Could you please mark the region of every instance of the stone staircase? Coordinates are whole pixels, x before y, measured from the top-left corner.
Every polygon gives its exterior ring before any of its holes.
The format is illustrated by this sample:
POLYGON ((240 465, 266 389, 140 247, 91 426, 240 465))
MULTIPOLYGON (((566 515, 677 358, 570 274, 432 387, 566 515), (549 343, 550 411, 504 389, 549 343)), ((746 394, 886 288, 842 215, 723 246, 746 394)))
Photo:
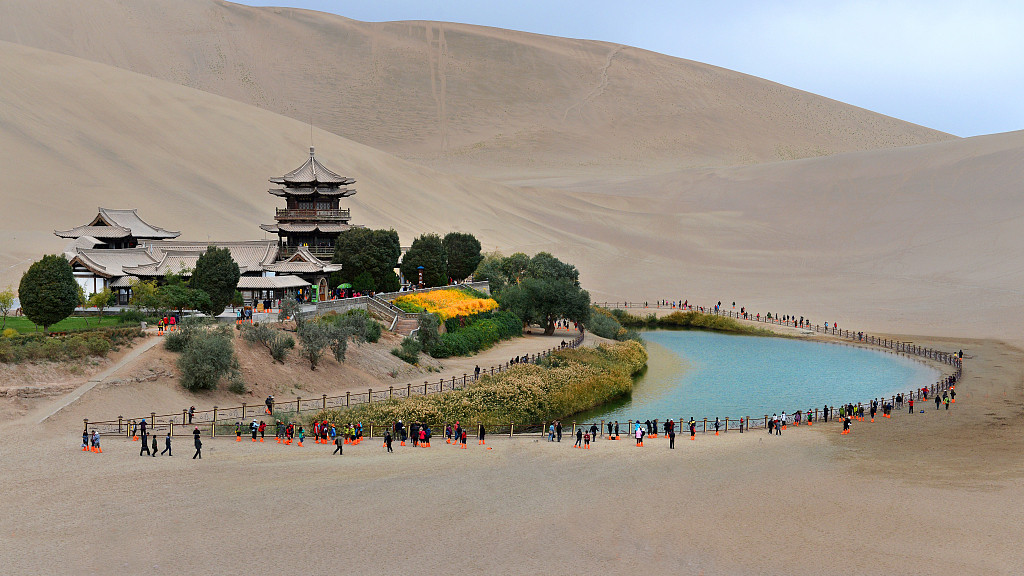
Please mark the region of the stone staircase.
POLYGON ((400 317, 397 322, 394 328, 394 332, 401 335, 406 336, 410 335, 412 331, 419 327, 418 317, 400 317))

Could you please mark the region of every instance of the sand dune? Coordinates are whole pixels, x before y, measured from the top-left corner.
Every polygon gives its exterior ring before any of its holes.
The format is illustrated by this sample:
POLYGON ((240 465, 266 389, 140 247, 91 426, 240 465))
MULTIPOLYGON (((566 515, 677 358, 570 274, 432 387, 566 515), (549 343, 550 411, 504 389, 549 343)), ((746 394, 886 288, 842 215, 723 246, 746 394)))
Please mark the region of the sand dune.
MULTIPOLYGON (((313 136, 324 163, 359 180, 352 204, 357 223, 395 227, 406 241, 425 231, 468 230, 478 234, 487 249, 550 251, 578 264, 595 298, 684 298, 704 302, 720 299, 848 324, 856 318, 863 329, 1021 338, 1020 284, 1024 277, 1019 196, 1024 136, 1012 133, 885 151, 871 151, 747 167, 680 172, 641 179, 582 182, 574 189, 515 188, 469 177, 442 174, 319 130, 313 136)), ((63 247, 50 230, 81 224, 99 205, 137 207, 155 224, 182 230, 185 238, 254 238, 277 204, 265 181, 300 164, 309 141, 308 127, 297 121, 214 95, 107 66, 12 44, 1 44, 0 74, 11 80, 0 85, 5 210, 0 218, 3 234, 0 284, 14 283, 30 260, 63 247)))
POLYGON ((939 141, 952 136, 774 83, 709 65, 604 42, 549 37, 484 27, 434 22, 365 23, 327 14, 293 9, 255 8, 211 0, 177 0, 173 2, 31 0, 0 2, 0 39, 97 61, 231 98, 292 117, 361 143, 437 168, 512 182, 558 186, 565 177, 649 174, 684 168, 758 163, 939 141))

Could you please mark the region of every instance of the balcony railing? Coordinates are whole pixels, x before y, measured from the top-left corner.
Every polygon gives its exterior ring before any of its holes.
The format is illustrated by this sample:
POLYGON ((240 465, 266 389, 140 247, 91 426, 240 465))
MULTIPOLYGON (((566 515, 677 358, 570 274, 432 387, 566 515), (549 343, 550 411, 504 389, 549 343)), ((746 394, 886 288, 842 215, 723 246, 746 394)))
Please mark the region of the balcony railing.
POLYGON ((329 209, 325 210, 303 209, 276 209, 276 214, 275 216, 277 220, 348 220, 350 217, 350 210, 346 209, 329 209))
MULTIPOLYGON (((334 246, 306 246, 305 248, 312 254, 321 260, 330 261, 334 254, 334 246)), ((295 245, 281 245, 279 251, 279 258, 284 259, 294 255, 300 247, 295 245)))

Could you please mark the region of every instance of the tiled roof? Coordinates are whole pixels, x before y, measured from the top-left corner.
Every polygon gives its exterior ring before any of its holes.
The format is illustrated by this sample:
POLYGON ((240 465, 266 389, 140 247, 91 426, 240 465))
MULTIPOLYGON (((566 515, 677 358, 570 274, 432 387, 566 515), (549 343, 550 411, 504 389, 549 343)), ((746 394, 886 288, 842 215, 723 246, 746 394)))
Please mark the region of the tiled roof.
POLYGON ((108 209, 100 207, 97 215, 89 224, 64 231, 54 231, 57 236, 65 238, 77 238, 83 236, 89 236, 102 239, 106 238, 113 239, 131 236, 141 239, 170 239, 179 236, 180 232, 170 231, 148 224, 139 217, 136 209, 108 209))
POLYGON ((116 239, 128 237, 132 234, 130 229, 119 226, 97 225, 99 226, 87 225, 83 225, 64 231, 54 231, 55 235, 62 238, 78 238, 87 236, 98 239, 116 239))
POLYGON ((345 224, 331 222, 329 223, 291 223, 269 224, 261 225, 261 229, 274 233, 282 232, 291 233, 307 233, 317 231, 328 233, 339 233, 349 230, 352 226, 345 224))
MULTIPOLYGON (((158 252, 174 251, 179 258, 190 252, 193 263, 189 268, 194 268, 194 262, 211 245, 221 248, 227 248, 243 274, 247 272, 261 271, 267 265, 276 261, 278 254, 278 246, 276 241, 272 240, 256 240, 258 241, 210 242, 154 241, 144 243, 156 256, 158 252)), ((177 269, 171 272, 178 273, 177 269)))
POLYGON ((110 282, 108 286, 111 288, 128 288, 132 287, 136 283, 140 281, 140 280, 137 276, 121 276, 110 282))
POLYGON ((315 256, 305 247, 300 247, 293 255, 286 260, 266 266, 266 270, 278 273, 328 273, 338 271, 342 269, 342 265, 324 262, 315 256))
POLYGON ((244 276, 239 279, 237 288, 249 290, 262 289, 281 289, 305 287, 310 285, 310 283, 295 276, 286 275, 267 277, 259 276, 244 276))
POLYGON ((296 196, 308 196, 316 194, 323 196, 333 196, 348 197, 356 194, 356 190, 348 188, 302 187, 289 187, 282 189, 271 189, 267 191, 271 194, 279 197, 296 196))
POLYGON ((79 249, 69 261, 72 265, 78 263, 96 274, 107 277, 117 277, 125 275, 124 269, 153 264, 157 261, 145 248, 134 248, 132 249, 79 249))
POLYGON ((355 180, 337 174, 323 166, 314 156, 314 147, 310 147, 310 158, 298 168, 278 178, 270 178, 271 182, 279 184, 325 184, 337 186, 352 184, 355 180))

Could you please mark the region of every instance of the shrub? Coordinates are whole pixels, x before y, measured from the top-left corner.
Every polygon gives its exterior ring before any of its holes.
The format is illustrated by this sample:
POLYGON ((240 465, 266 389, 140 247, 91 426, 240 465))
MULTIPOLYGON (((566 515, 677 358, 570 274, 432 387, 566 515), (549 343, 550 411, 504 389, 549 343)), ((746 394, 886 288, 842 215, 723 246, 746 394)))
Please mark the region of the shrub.
POLYGON ((236 374, 231 377, 229 383, 228 390, 235 394, 245 394, 248 390, 244 381, 240 376, 236 374))
POLYGON ((94 356, 105 357, 111 348, 111 343, 106 339, 98 336, 87 338, 88 353, 94 356))
POLYGON ((295 340, 289 335, 281 335, 274 339, 270 345, 270 353, 273 359, 279 363, 283 363, 287 356, 290 350, 294 349, 295 345, 295 340))
POLYGON ((367 325, 366 336, 366 341, 372 343, 378 342, 382 334, 382 325, 375 320, 371 319, 367 325))
POLYGON ((633 377, 646 366, 647 355, 641 343, 631 341, 590 348, 557 351, 541 364, 522 364, 495 376, 484 376, 476 383, 462 390, 363 404, 343 411, 329 410, 315 415, 313 419, 326 419, 336 422, 360 420, 378 423, 389 423, 399 419, 435 423, 463 421, 532 423, 566 417, 590 409, 627 394, 632 390, 633 377))
POLYGON ((310 363, 311 370, 315 370, 319 362, 322 357, 324 348, 330 344, 332 337, 330 329, 322 325, 318 322, 304 322, 298 329, 299 340, 302 347, 300 355, 310 363))
POLYGON ((181 376, 181 384, 190 391, 215 389, 222 378, 230 373, 235 365, 233 346, 229 331, 195 329, 187 340, 185 348, 177 363, 181 376))
POLYGON ((13 328, 8 328, 3 330, 2 335, 6 338, 13 338, 18 336, 19 332, 13 328))
POLYGON ((402 341, 400 347, 393 348, 391 353, 409 364, 416 364, 419 358, 419 354, 422 348, 418 340, 410 337, 405 337, 402 341))
POLYGON ((72 359, 79 359, 88 355, 89 353, 89 347, 87 339, 81 335, 75 335, 64 341, 65 352, 67 356, 72 359))
POLYGON ((430 355, 441 342, 441 337, 439 333, 440 320, 437 315, 430 313, 425 313, 420 315, 419 320, 419 328, 416 334, 416 338, 419 343, 422 350, 430 355))
POLYGON ((66 356, 66 349, 62 341, 57 338, 48 338, 42 345, 40 354, 40 358, 44 358, 53 361, 58 361, 62 359, 66 356))

